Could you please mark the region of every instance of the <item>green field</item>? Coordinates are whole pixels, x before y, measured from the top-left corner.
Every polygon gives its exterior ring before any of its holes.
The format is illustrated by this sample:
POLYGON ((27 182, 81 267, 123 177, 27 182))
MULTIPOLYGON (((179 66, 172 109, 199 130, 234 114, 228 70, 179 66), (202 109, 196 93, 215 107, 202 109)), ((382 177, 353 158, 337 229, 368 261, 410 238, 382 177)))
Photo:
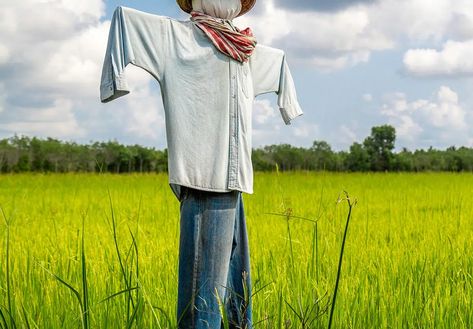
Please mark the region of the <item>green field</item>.
MULTIPOLYGON (((343 189, 357 200, 349 226, 332 328, 473 328, 473 174, 340 174, 300 173, 258 173, 255 177, 255 195, 244 195, 250 246, 254 297, 253 302, 255 328, 323 328, 327 328, 331 298, 334 288, 341 245, 348 209, 347 201, 336 202, 343 189), (290 213, 293 217, 278 216, 271 213, 290 213)), ((176 323, 177 267, 179 228, 179 204, 168 186, 166 175, 110 175, 106 174, 18 175, 0 176, 0 268, 0 328, 174 328, 176 323)))

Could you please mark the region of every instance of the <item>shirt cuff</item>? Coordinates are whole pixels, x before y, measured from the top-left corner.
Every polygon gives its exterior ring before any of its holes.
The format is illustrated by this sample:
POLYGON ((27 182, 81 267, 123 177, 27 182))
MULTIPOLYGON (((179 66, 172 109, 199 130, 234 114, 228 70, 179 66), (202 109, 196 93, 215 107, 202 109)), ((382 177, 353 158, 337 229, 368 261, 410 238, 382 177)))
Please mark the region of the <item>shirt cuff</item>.
POLYGON ((302 115, 303 113, 298 103, 297 102, 295 103, 286 105, 284 108, 280 108, 280 111, 283 119, 286 125, 290 125, 292 120, 297 117, 302 115))
POLYGON ((130 92, 127 84, 126 79, 122 78, 117 78, 113 81, 105 82, 101 84, 100 89, 101 102, 104 103, 109 102, 115 99, 125 95, 130 92))

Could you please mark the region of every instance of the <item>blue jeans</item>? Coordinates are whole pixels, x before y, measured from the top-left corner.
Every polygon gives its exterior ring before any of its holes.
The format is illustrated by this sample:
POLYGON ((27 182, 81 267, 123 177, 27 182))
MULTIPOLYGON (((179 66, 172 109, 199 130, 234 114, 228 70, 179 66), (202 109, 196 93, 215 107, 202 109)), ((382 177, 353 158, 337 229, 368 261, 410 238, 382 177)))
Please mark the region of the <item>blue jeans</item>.
POLYGON ((224 193, 209 192, 183 187, 180 206, 180 235, 179 258, 178 297, 177 313, 179 329, 199 329, 203 328, 218 329, 223 328, 223 322, 219 306, 219 298, 223 308, 226 312, 230 328, 252 328, 251 303, 251 291, 249 247, 241 192, 235 191, 224 193))

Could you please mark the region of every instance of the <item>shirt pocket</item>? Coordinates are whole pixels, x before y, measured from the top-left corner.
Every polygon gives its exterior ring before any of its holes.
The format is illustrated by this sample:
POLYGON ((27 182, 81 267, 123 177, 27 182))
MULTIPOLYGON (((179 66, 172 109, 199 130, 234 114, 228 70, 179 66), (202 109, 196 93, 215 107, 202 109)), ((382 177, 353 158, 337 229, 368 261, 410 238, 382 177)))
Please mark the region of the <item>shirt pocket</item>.
POLYGON ((250 82, 248 77, 249 73, 249 70, 248 63, 243 63, 242 67, 240 71, 241 75, 240 83, 241 89, 246 98, 249 98, 249 84, 250 82))

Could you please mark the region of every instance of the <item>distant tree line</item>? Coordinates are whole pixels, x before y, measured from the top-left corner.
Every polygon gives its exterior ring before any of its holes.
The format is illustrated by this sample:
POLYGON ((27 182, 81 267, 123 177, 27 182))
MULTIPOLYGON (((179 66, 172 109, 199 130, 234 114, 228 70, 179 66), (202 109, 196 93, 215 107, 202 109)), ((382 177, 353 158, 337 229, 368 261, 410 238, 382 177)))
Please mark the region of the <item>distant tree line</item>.
MULTIPOLYGON (((461 147, 457 148, 453 146, 443 150, 434 149, 409 151, 405 148, 395 154, 394 150, 396 135, 394 127, 386 125, 371 128, 371 135, 365 138, 362 143, 354 142, 347 151, 333 151, 326 141, 314 141, 311 148, 295 147, 288 144, 272 145, 254 149, 252 154, 253 166, 256 171, 272 171, 278 165, 280 170, 341 171, 377 172, 382 171, 473 171, 473 148, 461 147)), ((72 142, 65 142, 52 138, 42 139, 16 136, 0 140, 0 173, 21 172, 104 172, 119 173, 142 172, 167 172, 167 150, 158 150, 137 145, 122 145, 116 141, 96 142, 85 145, 72 142)))
POLYGON ((74 142, 65 142, 51 138, 43 139, 16 136, 0 140, 0 172, 4 173, 15 172, 106 172, 116 173, 137 172, 162 172, 167 170, 167 150, 162 151, 137 145, 122 145, 116 141, 96 142, 86 145, 78 144, 74 142))

